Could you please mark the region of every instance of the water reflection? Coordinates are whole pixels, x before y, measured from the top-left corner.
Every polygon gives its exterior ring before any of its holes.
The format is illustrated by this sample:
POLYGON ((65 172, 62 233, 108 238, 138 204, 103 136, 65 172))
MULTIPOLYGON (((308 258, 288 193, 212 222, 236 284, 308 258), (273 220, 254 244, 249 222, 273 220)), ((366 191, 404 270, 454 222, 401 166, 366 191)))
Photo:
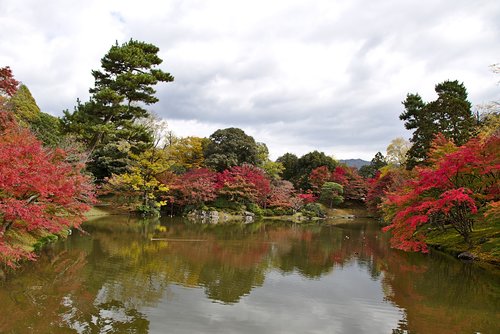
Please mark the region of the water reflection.
POLYGON ((498 276, 439 254, 428 256, 389 250, 385 237, 374 222, 360 220, 341 225, 262 222, 250 224, 195 224, 176 219, 160 221, 132 221, 123 217, 109 217, 91 222, 85 226, 90 236, 74 235, 68 240, 45 250, 39 260, 0 286, 0 313, 9 316, 0 318, 0 333, 164 333, 166 327, 177 333, 210 332, 259 332, 420 333, 496 332, 498 322, 499 296, 498 276))

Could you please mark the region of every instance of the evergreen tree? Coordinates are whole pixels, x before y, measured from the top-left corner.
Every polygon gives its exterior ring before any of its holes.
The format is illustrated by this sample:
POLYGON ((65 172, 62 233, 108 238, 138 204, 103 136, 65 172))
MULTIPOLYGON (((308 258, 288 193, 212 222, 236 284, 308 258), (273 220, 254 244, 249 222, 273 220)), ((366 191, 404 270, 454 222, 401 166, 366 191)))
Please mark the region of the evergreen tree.
POLYGON ((381 168, 387 165, 386 159, 385 158, 381 152, 377 152, 374 157, 371 161, 369 165, 365 165, 360 168, 359 173, 359 174, 365 178, 373 178, 381 168))
POLYGON ((226 129, 220 129, 213 133, 209 138, 210 141, 204 150, 205 163, 207 167, 211 168, 218 171, 222 171, 233 166, 239 166, 246 164, 256 165, 259 161, 259 148, 253 137, 248 135, 242 130, 238 128, 228 128, 226 129))
POLYGON ((467 92, 464 84, 456 81, 445 81, 436 85, 435 90, 438 95, 436 100, 428 103, 424 103, 418 94, 408 94, 406 100, 402 102, 406 110, 400 115, 400 119, 404 121, 406 129, 414 131, 411 140, 412 146, 408 152, 407 168, 411 169, 416 165, 421 163, 426 159, 431 143, 437 134, 441 133, 447 138, 451 140, 457 145, 462 145, 468 141, 474 134, 475 126, 477 122, 471 110, 471 105, 467 98, 467 92))
POLYGON ((115 44, 101 60, 102 70, 96 70, 92 71, 95 81, 95 86, 89 90, 92 95, 90 101, 83 104, 79 102, 73 113, 66 111, 63 120, 65 131, 76 135, 86 145, 89 158, 89 168, 97 178, 109 176, 113 173, 123 173, 127 167, 128 150, 137 153, 141 150, 142 143, 148 144, 152 139, 147 130, 139 121, 151 115, 144 107, 157 102, 154 87, 158 82, 170 82, 174 80, 173 76, 157 68, 163 61, 158 57, 159 48, 151 44, 132 40, 121 45, 115 44))

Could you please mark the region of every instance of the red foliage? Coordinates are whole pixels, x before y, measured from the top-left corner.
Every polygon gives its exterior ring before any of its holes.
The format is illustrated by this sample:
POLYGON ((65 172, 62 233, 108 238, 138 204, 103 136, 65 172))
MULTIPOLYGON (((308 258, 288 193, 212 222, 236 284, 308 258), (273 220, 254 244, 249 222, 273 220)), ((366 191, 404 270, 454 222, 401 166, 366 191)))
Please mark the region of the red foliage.
POLYGON ((387 193, 395 190, 403 184, 409 177, 409 172, 405 170, 399 169, 394 169, 388 171, 382 175, 379 171, 374 178, 367 180, 367 193, 365 203, 367 207, 371 212, 375 214, 379 214, 381 209, 381 205, 387 193))
POLYGON ((312 203, 317 201, 318 197, 316 196, 312 193, 305 193, 301 194, 298 194, 298 196, 304 203, 305 204, 312 203))
POLYGON ((330 181, 337 183, 345 187, 348 182, 347 175, 347 169, 349 168, 342 166, 337 166, 334 171, 333 171, 331 176, 330 181))
POLYGON ((17 88, 19 84, 20 83, 16 80, 15 80, 12 74, 11 68, 7 66, 7 67, 0 68, 0 93, 3 93, 2 92, 8 96, 12 96, 17 92, 17 88))
POLYGON ((199 169, 192 169, 178 178, 173 187, 179 192, 179 202, 183 205, 197 205, 215 200, 217 196, 216 184, 217 178, 217 174, 210 170, 203 168, 199 169))
POLYGON ((242 166, 235 166, 218 174, 216 187, 219 191, 220 195, 226 196, 229 200, 242 202, 241 201, 257 202, 260 206, 265 206, 268 197, 271 191, 270 182, 265 173, 260 168, 247 164, 242 166))
POLYGON ((327 166, 321 166, 312 170, 309 176, 309 182, 316 193, 319 193, 321 188, 324 183, 329 181, 331 178, 331 173, 327 166))
POLYGON ((314 192, 318 195, 322 186, 326 182, 334 182, 343 186, 343 198, 350 200, 364 200, 366 196, 367 186, 366 181, 360 176, 355 168, 342 165, 336 167, 334 171, 330 172, 326 166, 320 166, 312 171, 309 176, 309 181, 312 186, 314 192))
POLYGON ((268 201, 268 207, 289 208, 297 208, 298 204, 295 195, 295 190, 292 183, 284 180, 279 180, 281 181, 276 181, 272 184, 270 193, 268 201))
POLYGON ((404 250, 427 251, 427 247, 424 242, 424 235, 417 229, 420 225, 431 223, 440 226, 451 225, 467 241, 475 220, 480 210, 496 207, 488 204, 496 202, 500 199, 499 185, 500 175, 500 138, 496 135, 486 140, 474 139, 454 151, 447 148, 448 154, 435 145, 435 151, 440 153, 441 157, 431 156, 432 165, 417 170, 417 178, 408 181, 394 192, 387 195, 387 199, 384 204, 384 210, 391 219, 391 224, 384 230, 392 230, 393 236, 391 242, 393 246, 404 250))
POLYGON ((357 169, 350 167, 345 167, 345 176, 347 180, 346 184, 343 185, 344 189, 343 190, 343 197, 348 200, 365 200, 367 192, 367 183, 364 178, 359 175, 357 169))
MULTIPOLYGON (((73 166, 65 161, 66 153, 61 150, 51 150, 44 148, 41 144, 29 130, 18 127, 13 121, 6 121, 0 135, 0 261, 14 267, 15 262, 23 258, 32 259, 34 255, 29 251, 11 244, 10 231, 17 231, 16 233, 28 233, 36 236, 45 232, 58 233, 68 228, 79 226, 84 218, 83 213, 89 209, 89 205, 93 200, 93 189, 89 178, 84 176, 80 172, 82 166, 73 166)), ((2 115, 3 120, 8 119, 2 115)))

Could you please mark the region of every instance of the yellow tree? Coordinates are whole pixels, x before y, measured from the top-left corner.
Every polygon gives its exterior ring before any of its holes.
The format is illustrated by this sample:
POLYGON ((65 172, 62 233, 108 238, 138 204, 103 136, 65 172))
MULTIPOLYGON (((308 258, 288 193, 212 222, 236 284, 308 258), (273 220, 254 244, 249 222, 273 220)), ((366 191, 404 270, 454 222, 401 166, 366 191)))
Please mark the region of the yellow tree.
POLYGON ((190 136, 190 137, 181 138, 171 143, 168 148, 169 156, 173 163, 173 169, 183 172, 192 169, 197 169, 203 167, 204 162, 203 147, 207 144, 208 138, 203 138, 190 136))
POLYGON ((154 122, 149 125, 153 134, 156 139, 152 145, 138 154, 128 152, 129 157, 132 162, 128 172, 118 175, 114 175, 109 180, 108 187, 119 194, 135 199, 134 209, 144 215, 155 215, 159 213, 160 207, 166 204, 165 199, 169 188, 158 180, 158 176, 169 170, 170 164, 167 153, 165 149, 165 145, 160 145, 161 139, 161 134, 166 125, 161 122, 154 122))
POLYGON ((405 166, 407 158, 407 153, 411 146, 410 142, 401 137, 393 139, 386 149, 386 159, 389 164, 400 166, 405 166))

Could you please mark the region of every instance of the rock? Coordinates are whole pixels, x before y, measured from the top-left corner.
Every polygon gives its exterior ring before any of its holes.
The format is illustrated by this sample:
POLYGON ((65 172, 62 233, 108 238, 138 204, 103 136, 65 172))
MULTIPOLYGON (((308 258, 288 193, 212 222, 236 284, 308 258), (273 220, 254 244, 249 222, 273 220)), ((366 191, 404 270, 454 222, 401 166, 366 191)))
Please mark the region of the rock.
POLYGON ((244 214, 246 216, 254 217, 256 215, 254 213, 247 211, 245 211, 244 214))
POLYGON ((457 257, 462 260, 473 260, 477 259, 477 256, 469 252, 461 252, 457 257))

